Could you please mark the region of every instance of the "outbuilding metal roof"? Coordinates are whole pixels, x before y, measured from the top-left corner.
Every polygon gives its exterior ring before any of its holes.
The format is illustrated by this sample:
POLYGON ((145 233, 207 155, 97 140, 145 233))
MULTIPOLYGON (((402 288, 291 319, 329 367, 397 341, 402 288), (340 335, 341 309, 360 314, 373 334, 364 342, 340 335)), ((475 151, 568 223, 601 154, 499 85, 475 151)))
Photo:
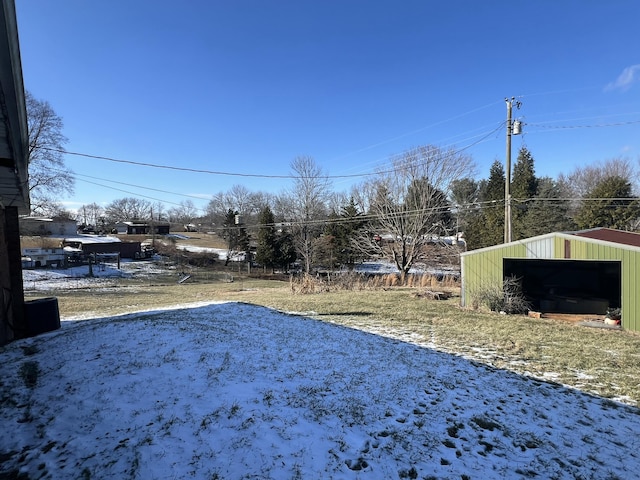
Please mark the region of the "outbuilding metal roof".
POLYGON ((612 229, 606 228, 596 228, 572 233, 577 236, 605 241, 638 247, 640 247, 640 234, 636 233, 612 229))

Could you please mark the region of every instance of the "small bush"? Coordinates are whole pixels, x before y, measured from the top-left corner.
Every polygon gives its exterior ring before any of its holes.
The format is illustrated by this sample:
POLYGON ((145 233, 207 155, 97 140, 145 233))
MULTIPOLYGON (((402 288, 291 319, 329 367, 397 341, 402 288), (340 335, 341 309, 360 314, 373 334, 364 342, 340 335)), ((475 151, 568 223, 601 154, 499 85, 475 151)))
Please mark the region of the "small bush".
POLYGON ((470 294, 471 300, 471 305, 476 309, 481 307, 485 307, 492 311, 500 312, 504 312, 508 314, 518 314, 525 313, 532 307, 522 291, 521 281, 515 277, 504 278, 503 285, 495 284, 495 283, 483 286, 470 294))

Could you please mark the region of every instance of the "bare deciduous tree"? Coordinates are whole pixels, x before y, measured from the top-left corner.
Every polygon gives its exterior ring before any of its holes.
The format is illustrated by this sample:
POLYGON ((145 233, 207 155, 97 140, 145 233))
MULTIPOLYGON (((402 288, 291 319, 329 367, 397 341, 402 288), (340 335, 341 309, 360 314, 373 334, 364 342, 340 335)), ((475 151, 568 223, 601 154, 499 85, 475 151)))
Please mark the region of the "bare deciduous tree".
POLYGON ((571 197, 584 197, 594 186, 611 177, 618 177, 627 179, 633 187, 637 187, 639 172, 628 159, 622 158, 613 158, 600 163, 589 165, 576 167, 570 174, 560 174, 558 177, 558 184, 562 186, 571 197))
POLYGON ((115 200, 105 207, 105 215, 109 223, 116 223, 121 221, 140 220, 149 220, 151 217, 152 203, 146 200, 133 197, 124 198, 115 200))
POLYGON ((470 157, 450 150, 443 150, 434 146, 427 145, 412 149, 392 159, 390 170, 381 172, 374 180, 364 185, 362 189, 367 197, 366 203, 369 207, 368 213, 371 218, 368 229, 356 239, 356 247, 369 255, 387 258, 394 262, 400 272, 402 281, 416 261, 424 260, 425 247, 434 237, 449 233, 451 226, 450 207, 447 200, 452 182, 468 176, 473 169, 473 163, 470 157))
POLYGON ((170 221, 179 223, 188 224, 192 222, 194 218, 198 218, 198 210, 193 201, 191 200, 184 200, 186 201, 181 201, 179 205, 168 210, 168 213, 170 221))
POLYGON ((295 178, 293 187, 287 195, 288 199, 286 203, 288 212, 284 212, 285 216, 292 220, 292 232, 297 253, 304 262, 305 273, 310 273, 314 255, 314 241, 322 231, 322 225, 317 221, 326 217, 326 202, 329 192, 329 182, 326 175, 311 156, 301 156, 295 158, 290 165, 295 178))
POLYGON ((32 212, 36 214, 44 214, 50 211, 59 209, 57 205, 60 196, 66 193, 72 193, 74 186, 74 178, 71 171, 66 168, 62 152, 68 140, 62 133, 63 125, 62 118, 58 116, 48 102, 36 99, 30 92, 26 91, 25 95, 29 137, 29 157, 28 161, 29 185, 32 212))
POLYGON ((79 221, 85 226, 91 226, 96 227, 100 224, 100 220, 104 214, 104 210, 101 206, 94 202, 90 204, 83 205, 78 209, 77 216, 79 221))
POLYGON ((245 187, 241 185, 234 185, 227 191, 218 193, 213 195, 206 208, 206 215, 213 224, 221 225, 225 221, 225 216, 230 209, 237 212, 243 216, 247 224, 251 224, 253 220, 257 219, 260 211, 266 206, 271 206, 273 195, 263 192, 251 192, 245 187))

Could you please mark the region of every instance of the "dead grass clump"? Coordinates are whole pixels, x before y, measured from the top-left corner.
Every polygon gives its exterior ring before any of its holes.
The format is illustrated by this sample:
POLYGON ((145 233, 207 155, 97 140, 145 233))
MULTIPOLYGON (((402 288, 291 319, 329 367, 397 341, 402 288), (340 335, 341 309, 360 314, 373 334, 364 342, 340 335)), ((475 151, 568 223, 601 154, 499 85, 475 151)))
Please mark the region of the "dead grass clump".
POLYGON ((400 278, 399 274, 386 274, 388 275, 384 275, 384 286, 387 287, 394 287, 399 285, 400 283, 400 278))
POLYGON ((376 289, 380 288, 383 284, 383 279, 381 276, 377 275, 373 275, 368 278, 367 283, 367 289, 376 289))
POLYGON ((321 278, 306 274, 299 276, 292 276, 290 283, 292 294, 309 294, 320 293, 329 291, 327 284, 321 278))
POLYGON ((367 288, 368 282, 367 278, 362 274, 354 272, 348 272, 346 273, 340 273, 336 275, 332 278, 333 288, 340 290, 355 290, 359 291, 367 288))
POLYGON ((362 274, 354 272, 349 272, 323 276, 306 275, 295 277, 291 276, 291 291, 295 294, 299 293, 303 294, 344 291, 359 291, 377 288, 377 284, 381 281, 375 277, 368 277, 362 274))
POLYGON ((428 289, 424 290, 420 290, 415 292, 413 296, 417 298, 424 298, 432 300, 448 300, 453 295, 449 292, 443 291, 436 291, 428 289))
POLYGON ((460 277, 456 275, 445 275, 441 282, 440 282, 442 286, 446 287, 455 288, 460 287, 460 277))
POLYGON ((61 243, 59 238, 53 238, 45 236, 20 236, 20 243, 21 249, 30 248, 41 248, 48 249, 59 248, 61 247, 61 243))

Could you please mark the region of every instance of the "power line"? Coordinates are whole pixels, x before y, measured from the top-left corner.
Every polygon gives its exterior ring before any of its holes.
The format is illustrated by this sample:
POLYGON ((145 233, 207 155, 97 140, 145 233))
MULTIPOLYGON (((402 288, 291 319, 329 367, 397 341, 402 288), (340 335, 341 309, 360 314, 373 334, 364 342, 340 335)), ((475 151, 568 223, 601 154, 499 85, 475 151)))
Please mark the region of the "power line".
POLYGON ((447 119, 438 121, 426 126, 401 134, 390 139, 375 143, 357 150, 334 158, 333 160, 344 158, 356 153, 360 153, 389 143, 414 134, 445 123, 459 119, 470 114, 490 107, 500 103, 501 102, 496 101, 455 116, 447 119))
MULTIPOLYGON (((103 156, 89 154, 78 152, 74 152, 46 147, 37 147, 44 150, 65 154, 125 164, 154 168, 214 175, 259 178, 284 179, 297 179, 305 177, 293 175, 248 174, 242 173, 217 171, 202 169, 197 169, 186 167, 180 167, 144 162, 139 162, 131 160, 119 159, 103 156)), ((325 175, 321 178, 333 179, 356 178, 392 173, 396 170, 392 168, 376 172, 341 175, 325 175)), ((496 128, 485 135, 478 140, 456 150, 449 152, 445 152, 445 157, 452 157, 474 146, 489 137, 503 127, 502 121, 496 128)), ((424 164, 419 162, 417 166, 424 164)))
POLYGON ((140 166, 178 171, 184 171, 194 173, 200 173, 227 176, 262 178, 277 178, 284 179, 297 177, 289 175, 248 174, 208 170, 204 169, 197 169, 185 167, 178 167, 167 165, 157 164, 145 162, 139 162, 130 160, 118 159, 110 157, 95 155, 78 152, 73 152, 64 150, 45 147, 38 147, 42 149, 59 153, 113 162, 118 163, 140 166))
POLYGON ((623 126, 635 124, 640 123, 640 120, 632 120, 634 121, 621 122, 605 124, 585 125, 561 126, 555 126, 542 124, 532 123, 526 123, 527 126, 532 126, 540 128, 551 129, 568 129, 591 128, 598 128, 619 126, 623 126))
MULTIPOLYGON (((131 187, 139 188, 152 191, 179 196, 200 200, 207 200, 206 198, 198 197, 198 196, 169 191, 145 186, 118 181, 82 174, 76 172, 72 172, 73 176, 78 177, 90 178, 91 179, 103 181, 131 187)), ((62 173, 68 173, 61 170, 53 169, 52 170, 62 173)), ((103 185, 99 185, 108 188, 113 188, 103 185)), ((80 178, 79 180, 84 181, 80 178)))
POLYGON ((121 189, 114 187, 112 187, 95 182, 89 181, 90 180, 78 179, 81 181, 98 186, 125 193, 139 197, 164 203, 173 204, 171 205, 182 206, 178 203, 172 202, 161 199, 140 194, 121 189))

